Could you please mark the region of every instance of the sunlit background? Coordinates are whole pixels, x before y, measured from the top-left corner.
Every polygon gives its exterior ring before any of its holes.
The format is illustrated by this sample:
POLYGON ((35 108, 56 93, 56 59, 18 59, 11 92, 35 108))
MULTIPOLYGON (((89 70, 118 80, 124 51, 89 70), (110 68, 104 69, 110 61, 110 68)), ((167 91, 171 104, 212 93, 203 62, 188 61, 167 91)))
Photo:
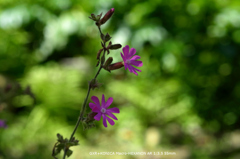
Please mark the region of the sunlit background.
MULTIPOLYGON (((60 133, 65 137, 69 138, 77 120, 82 104, 87 92, 87 84, 94 76, 97 70, 96 65, 96 55, 101 46, 98 30, 93 21, 87 17, 92 13, 98 14, 105 13, 112 8, 116 8, 111 20, 102 26, 103 33, 109 33, 112 37, 112 42, 136 48, 137 52, 143 62, 142 72, 137 76, 127 71, 123 68, 112 72, 102 71, 97 79, 103 86, 91 92, 90 96, 94 95, 100 97, 103 93, 107 97, 114 97, 112 107, 118 107, 121 113, 117 115, 118 120, 114 126, 103 127, 102 121, 95 122, 97 127, 84 131, 81 124, 75 135, 81 145, 70 149, 74 151, 70 159, 110 158, 123 159, 167 158, 172 159, 240 159, 240 153, 240 59, 240 0, 150 0, 146 1, 120 0, 83 0, 79 1, 61 0, 53 0, 47 1, 41 0, 27 1, 2 0, 0 6, 0 119, 6 121, 7 129, 0 128, 0 159, 46 159, 51 158, 52 149, 57 139, 56 134, 60 133), (139 155, 90 156, 88 152, 169 152, 170 155, 143 156, 139 155)), ((120 50, 110 52, 115 62, 121 61, 120 50)), ((86 112, 91 112, 89 107, 86 112)))

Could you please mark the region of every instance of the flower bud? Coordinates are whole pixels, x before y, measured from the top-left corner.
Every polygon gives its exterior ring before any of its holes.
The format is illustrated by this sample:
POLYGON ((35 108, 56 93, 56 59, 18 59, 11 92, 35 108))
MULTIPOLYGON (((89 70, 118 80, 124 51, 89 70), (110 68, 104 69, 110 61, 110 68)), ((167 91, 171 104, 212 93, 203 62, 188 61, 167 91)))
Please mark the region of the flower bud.
POLYGON ((92 79, 89 83, 91 89, 94 90, 95 88, 99 88, 102 84, 101 83, 97 83, 99 82, 95 79, 92 79))
POLYGON ((96 16, 95 14, 91 14, 91 18, 90 16, 89 18, 97 22, 99 21, 102 16, 102 13, 96 16))
POLYGON ((92 112, 88 114, 86 121, 87 123, 95 120, 94 118, 96 114, 97 116, 97 113, 96 112, 92 112))
POLYGON ((108 33, 105 35, 101 33, 101 36, 100 34, 102 41, 106 42, 110 40, 111 38, 111 37, 108 33))
POLYGON ((105 42, 109 41, 111 38, 109 34, 107 33, 105 36, 105 42))
POLYGON ((102 16, 102 12, 101 14, 97 15, 96 20, 97 21, 99 21, 102 16))
POLYGON ((99 22, 101 25, 108 21, 111 17, 114 12, 114 8, 113 8, 109 10, 99 22))
MULTIPOLYGON (((112 57, 109 57, 105 63, 103 67, 103 68, 107 70, 109 65, 112 63, 113 59, 112 57)), ((108 69, 108 71, 109 71, 109 70, 108 69)))
POLYGON ((91 17, 88 17, 91 19, 95 21, 96 21, 96 17, 95 14, 91 14, 91 17))
POLYGON ((107 48, 111 50, 116 50, 122 47, 121 44, 115 44, 110 46, 107 48))
POLYGON ((103 49, 100 49, 97 54, 97 58, 99 61, 100 57, 101 53, 102 53, 103 49))
POLYGON ((119 63, 115 63, 108 66, 108 70, 115 70, 120 68, 124 66, 123 62, 117 62, 119 63))
POLYGON ((110 41, 107 48, 109 48, 112 44, 112 42, 110 41))
POLYGON ((62 135, 58 133, 57 136, 59 142, 63 141, 63 136, 62 135))

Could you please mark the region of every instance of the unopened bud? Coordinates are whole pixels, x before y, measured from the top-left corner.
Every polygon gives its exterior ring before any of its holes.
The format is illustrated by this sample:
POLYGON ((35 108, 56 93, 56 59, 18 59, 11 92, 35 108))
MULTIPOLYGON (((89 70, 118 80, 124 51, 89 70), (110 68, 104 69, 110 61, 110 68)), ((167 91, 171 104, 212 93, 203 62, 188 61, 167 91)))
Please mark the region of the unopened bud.
POLYGON ((103 49, 100 49, 97 54, 97 58, 99 61, 100 57, 101 53, 102 53, 103 49))
POLYGON ((96 21, 96 17, 95 14, 91 14, 91 17, 88 17, 91 19, 95 21, 96 21))
POLYGON ((108 48, 111 50, 116 50, 122 47, 121 44, 115 44, 113 45, 112 45, 108 48))
POLYGON ((102 12, 101 14, 97 15, 96 20, 97 21, 99 21, 102 16, 102 12))
POLYGON ((108 66, 112 63, 113 59, 112 57, 109 57, 105 63, 103 67, 104 69, 108 69, 108 66))
POLYGON ((61 142, 63 140, 63 136, 62 135, 58 133, 57 136, 59 142, 61 142))
POLYGON ((89 113, 87 118, 86 121, 86 122, 90 122, 96 120, 94 118, 96 114, 97 116, 97 113, 96 112, 92 112, 90 113, 89 113))
POLYGON ((119 62, 112 64, 108 66, 108 70, 115 70, 120 68, 124 66, 123 62, 119 62))
POLYGON ((89 18, 97 22, 99 21, 102 16, 102 13, 96 16, 95 14, 91 14, 91 18, 90 16, 89 18))
POLYGON ((106 42, 110 40, 111 38, 111 37, 108 33, 105 35, 101 33, 101 36, 100 34, 102 41, 106 42))
POLYGON ((105 42, 109 41, 111 38, 111 36, 107 33, 105 37, 105 42))
POLYGON ((101 25, 108 21, 111 17, 114 12, 114 8, 113 8, 109 10, 99 22, 101 25))
POLYGON ((109 48, 112 44, 112 42, 110 41, 107 48, 109 48))
POLYGON ((99 88, 102 84, 101 83, 97 83, 99 82, 95 79, 92 79, 89 83, 91 89, 94 90, 95 88, 99 88))

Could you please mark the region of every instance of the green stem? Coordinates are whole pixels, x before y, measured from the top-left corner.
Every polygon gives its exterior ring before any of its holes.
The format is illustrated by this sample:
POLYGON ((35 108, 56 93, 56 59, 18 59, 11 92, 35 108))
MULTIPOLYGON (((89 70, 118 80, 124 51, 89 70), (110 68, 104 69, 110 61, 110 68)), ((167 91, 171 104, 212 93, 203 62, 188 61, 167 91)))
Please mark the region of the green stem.
MULTIPOLYGON (((86 106, 89 95, 91 90, 91 86, 89 82, 87 95, 82 106, 82 108, 80 112, 80 114, 74 129, 72 133, 69 141, 71 141, 74 136, 75 133, 80 123, 80 121, 82 121, 84 113, 85 113, 86 106)), ((103 66, 103 64, 101 64, 93 80, 97 80, 96 79, 100 72, 103 66)), ((64 154, 63 159, 65 159, 67 150, 66 146, 64 149, 64 154)), ((100 32, 101 35, 102 33, 100 27, 98 27, 98 28, 100 32)), ((103 53, 102 57, 105 56, 105 50, 104 48, 104 53, 103 53)), ((104 43, 104 47, 105 47, 105 41, 104 43)))
MULTIPOLYGON (((91 89, 91 87, 89 83, 87 95, 82 106, 82 108, 80 112, 80 114, 74 129, 72 133, 69 141, 71 141, 74 136, 75 133, 80 123, 80 121, 82 121, 84 113, 85 113, 86 106, 87 102, 91 89)), ((96 79, 102 67, 101 65, 100 67, 94 78, 95 79, 96 79)), ((65 159, 67 150, 65 147, 64 152, 64 154, 63 159, 65 159)))
POLYGON ((75 127, 74 130, 71 135, 70 140, 71 141, 80 123, 80 122, 83 118, 84 113, 85 111, 86 105, 89 95, 89 94, 91 90, 91 86, 89 84, 87 95, 84 101, 82 108, 80 112, 80 115, 77 122, 75 127))
MULTIPOLYGON (((90 83, 89 85, 87 95, 84 101, 81 111, 80 110, 80 115, 76 124, 73 132, 72 133, 72 134, 70 138, 70 142, 73 137, 79 125, 81 120, 83 119, 83 115, 84 115, 87 102, 91 89, 90 83)), ((102 69, 102 66, 100 66, 100 67, 94 78, 95 80, 99 74, 101 69, 102 69)))
POLYGON ((100 26, 98 26, 98 28, 101 36, 102 32, 100 26))

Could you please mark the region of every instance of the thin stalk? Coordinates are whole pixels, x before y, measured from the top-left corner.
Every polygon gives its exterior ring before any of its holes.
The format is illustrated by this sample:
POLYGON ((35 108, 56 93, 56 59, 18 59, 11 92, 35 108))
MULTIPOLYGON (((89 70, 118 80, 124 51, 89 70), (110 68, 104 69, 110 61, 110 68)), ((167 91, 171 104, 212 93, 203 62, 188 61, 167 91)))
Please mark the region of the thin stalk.
MULTIPOLYGON (((87 102, 91 89, 91 85, 89 83, 88 88, 88 90, 87 95, 82 106, 79 117, 76 124, 74 129, 72 133, 69 141, 71 141, 74 136, 75 133, 80 123, 80 121, 82 121, 84 113, 85 113, 86 106, 87 102)), ((103 67, 103 64, 101 64, 93 80, 97 80, 96 79, 100 72, 103 67)), ((64 154, 63 159, 65 159, 67 150, 66 146, 64 149, 64 154)), ((98 28, 100 32, 101 35, 102 33, 100 27, 98 27, 98 28)), ((104 52, 102 56, 102 57, 105 56, 105 50, 104 48, 104 52)), ((106 44, 104 41, 103 45, 104 43, 104 47, 105 49, 105 44, 106 44)))

